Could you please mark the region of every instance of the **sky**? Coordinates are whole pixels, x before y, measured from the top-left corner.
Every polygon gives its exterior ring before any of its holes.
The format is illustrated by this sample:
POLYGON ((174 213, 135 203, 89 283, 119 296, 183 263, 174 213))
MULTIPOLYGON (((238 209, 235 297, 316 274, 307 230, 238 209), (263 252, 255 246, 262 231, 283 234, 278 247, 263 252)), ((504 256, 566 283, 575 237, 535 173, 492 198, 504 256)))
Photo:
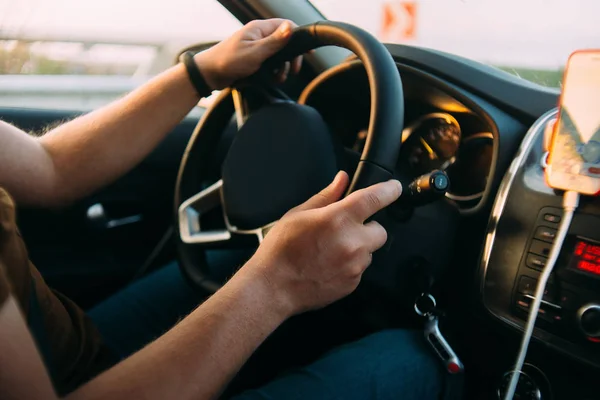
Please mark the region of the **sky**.
POLYGON ((194 42, 208 40, 220 39, 227 36, 242 25, 215 0, 0 0, 0 32, 24 33, 40 35, 67 36, 74 35, 78 37, 127 38, 133 40, 150 41, 177 41, 181 40, 194 42))
MULTIPOLYGON (((600 0, 412 0, 416 4, 415 38, 407 43, 435 48, 493 64, 520 67, 558 68, 564 65, 570 53, 579 48, 600 48, 600 0)), ((241 25, 214 0, 0 0, 0 33, 15 35, 24 34, 53 37, 118 38, 145 41, 189 43, 207 41, 226 37, 241 25)), ((357 24, 377 35, 381 34, 383 2, 400 3, 411 0, 314 0, 314 4, 329 18, 357 24)), ((304 0, 280 0, 290 2, 304 0)))
MULTIPOLYGON (((416 39, 409 43, 429 47, 461 55, 480 61, 496 64, 515 66, 548 67, 554 68, 565 65, 569 54, 578 48, 600 47, 600 0, 416 0, 416 39)), ((380 32, 382 0, 357 1, 353 0, 313 0, 314 4, 331 19, 337 19, 356 24, 376 34, 380 32), (342 7, 350 3, 354 7, 342 7)))

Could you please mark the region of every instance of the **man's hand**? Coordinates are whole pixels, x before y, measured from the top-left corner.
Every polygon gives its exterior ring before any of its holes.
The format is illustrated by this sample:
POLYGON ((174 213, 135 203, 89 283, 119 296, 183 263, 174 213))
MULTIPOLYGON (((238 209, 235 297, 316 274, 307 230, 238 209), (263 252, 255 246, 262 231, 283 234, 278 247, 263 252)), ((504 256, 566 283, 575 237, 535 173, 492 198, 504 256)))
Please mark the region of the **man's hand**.
MULTIPOLYGON (((283 48, 288 42, 291 36, 292 30, 296 25, 291 21, 283 19, 270 19, 268 20, 254 20, 243 27, 227 39, 219 43, 211 48, 196 55, 194 59, 210 87, 216 90, 231 86, 235 81, 256 73, 265 60, 283 48)), ((291 68, 293 73, 299 73, 302 60, 299 56, 291 63, 286 63, 279 71, 277 78, 280 82, 285 80, 291 68)))
POLYGON ((371 263, 372 253, 383 246, 387 239, 387 233, 381 225, 374 221, 364 223, 370 216, 397 200, 402 191, 401 184, 395 180, 377 184, 355 192, 338 202, 348 186, 348 175, 341 171, 329 186, 303 204, 289 211, 270 231, 252 259, 241 269, 240 273, 256 274, 259 278, 267 281, 275 296, 273 303, 278 302, 289 315, 325 306, 351 293, 358 286, 363 272, 371 263))
MULTIPOLYGON (((373 214, 396 200, 402 192, 399 181, 388 181, 358 191, 339 201, 348 184, 348 175, 339 172, 332 184, 303 204, 291 210, 274 226, 250 261, 224 286, 166 334, 109 370, 99 375, 67 396, 67 400, 123 399, 140 398, 152 400, 176 398, 182 400, 218 398, 228 383, 256 349, 287 317, 300 312, 324 306, 352 292, 359 283, 362 273, 371 261, 371 254, 386 242, 387 232, 376 222, 363 223, 373 214)), ((33 398, 56 399, 49 376, 44 370, 43 363, 16 303, 10 298, 0 306, 0 369, 0 393, 9 398, 33 398), (10 358, 18 347, 16 363, 10 358)))

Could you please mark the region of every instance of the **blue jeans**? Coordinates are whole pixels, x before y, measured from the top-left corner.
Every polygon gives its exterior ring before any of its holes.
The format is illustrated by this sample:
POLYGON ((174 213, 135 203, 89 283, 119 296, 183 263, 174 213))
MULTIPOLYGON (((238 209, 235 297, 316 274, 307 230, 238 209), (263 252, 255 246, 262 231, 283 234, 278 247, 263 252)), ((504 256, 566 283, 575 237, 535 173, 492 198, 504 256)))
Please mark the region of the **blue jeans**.
MULTIPOLYGON (((285 373, 261 388, 246 391, 233 397, 235 400, 308 399, 315 400, 352 399, 460 399, 462 376, 449 376, 425 342, 422 331, 390 330, 374 334, 355 342, 334 349, 312 364, 285 373)), ((179 320, 188 314, 203 301, 183 279, 176 263, 172 263, 140 279, 95 307, 89 313, 109 346, 122 358, 127 357, 167 331, 179 320)))

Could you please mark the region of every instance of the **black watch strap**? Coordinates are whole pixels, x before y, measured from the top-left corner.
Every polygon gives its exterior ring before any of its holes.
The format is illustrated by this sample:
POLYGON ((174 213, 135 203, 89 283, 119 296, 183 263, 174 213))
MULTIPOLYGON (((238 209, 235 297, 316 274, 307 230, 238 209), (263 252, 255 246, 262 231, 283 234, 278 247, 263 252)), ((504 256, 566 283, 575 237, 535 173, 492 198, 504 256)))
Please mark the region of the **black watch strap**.
POLYGON ((194 59, 194 53, 190 51, 181 54, 180 61, 184 64, 189 78, 196 91, 201 98, 208 96, 212 93, 212 90, 204 78, 194 59))

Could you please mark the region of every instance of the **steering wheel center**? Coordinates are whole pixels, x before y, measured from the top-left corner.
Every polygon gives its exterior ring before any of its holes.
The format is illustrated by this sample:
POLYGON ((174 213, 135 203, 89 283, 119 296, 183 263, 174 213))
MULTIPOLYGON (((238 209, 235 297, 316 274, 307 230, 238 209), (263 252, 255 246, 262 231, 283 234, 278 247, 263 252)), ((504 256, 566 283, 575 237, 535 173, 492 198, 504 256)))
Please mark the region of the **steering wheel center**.
POLYGON ((343 150, 337 144, 323 119, 317 111, 310 107, 288 102, 281 102, 264 107, 252 114, 238 132, 224 162, 222 171, 223 185, 222 191, 224 207, 230 224, 239 229, 247 230, 259 228, 279 219, 288 210, 302 203, 328 185, 332 180, 339 168, 337 155, 343 150))

